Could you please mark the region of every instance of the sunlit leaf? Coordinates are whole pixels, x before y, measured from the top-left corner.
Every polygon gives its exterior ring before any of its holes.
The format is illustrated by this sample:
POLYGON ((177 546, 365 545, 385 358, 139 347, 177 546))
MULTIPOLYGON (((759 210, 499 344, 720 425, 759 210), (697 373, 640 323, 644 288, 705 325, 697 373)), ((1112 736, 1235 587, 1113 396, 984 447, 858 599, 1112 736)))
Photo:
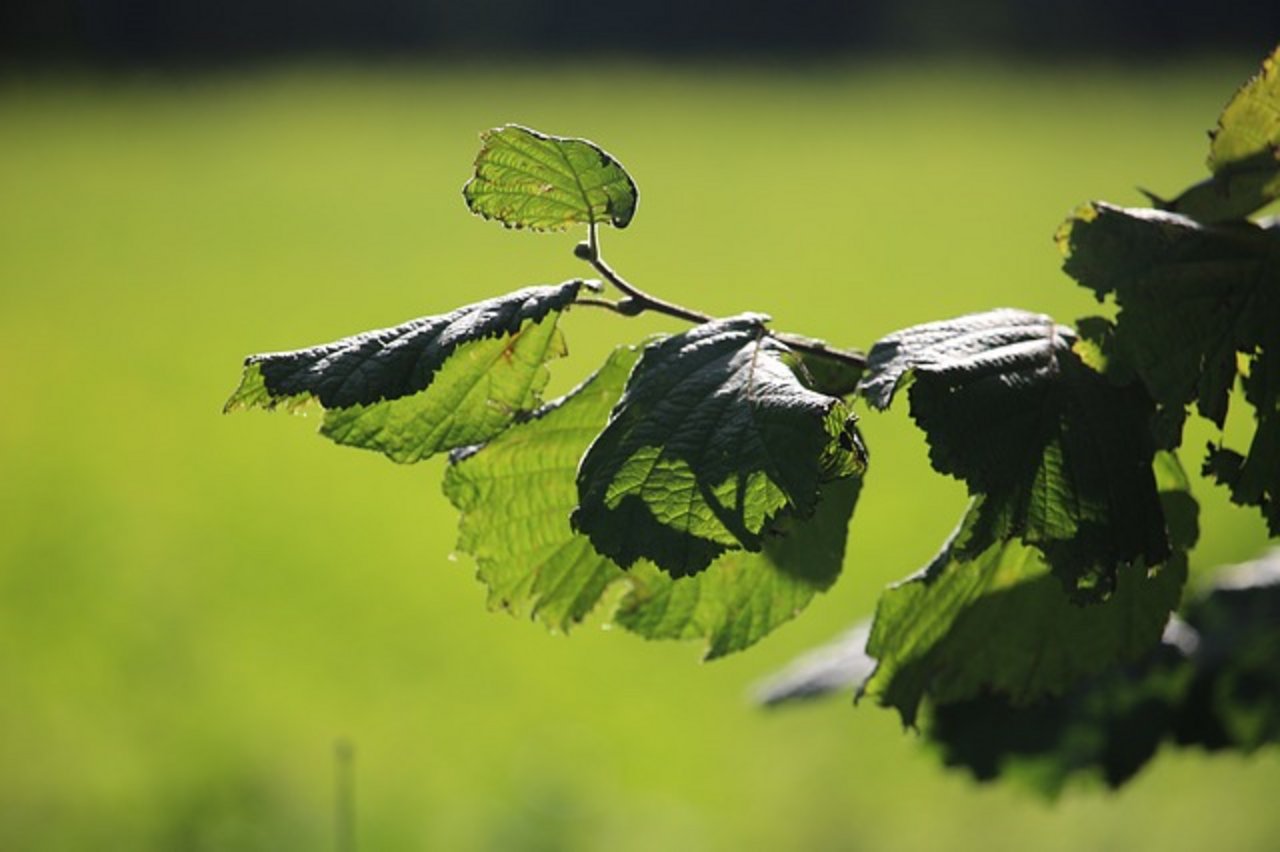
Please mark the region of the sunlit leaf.
POLYGON ((1240 88, 1225 107, 1212 134, 1208 165, 1213 177, 1188 189, 1172 201, 1162 204, 1165 208, 1203 222, 1212 223, 1242 219, 1280 196, 1280 47, 1263 61, 1258 73, 1240 88))
POLYGON ((800 612, 816 593, 830 586, 841 570, 847 528, 861 482, 850 477, 827 484, 818 511, 809 519, 784 518, 759 553, 728 552, 698 576, 675 579, 646 562, 637 562, 628 573, 595 550, 586 536, 571 529, 568 517, 577 503, 576 469, 580 458, 605 423, 639 353, 627 347, 616 351, 600 371, 567 396, 548 405, 483 446, 456 453, 445 476, 445 493, 462 514, 458 548, 476 558, 479 577, 489 588, 490 605, 532 615, 552 629, 567 630, 607 600, 618 602, 615 623, 647 638, 707 639, 707 657, 723 655, 749 646, 800 612))
MULTIPOLYGON (((1177 605, 1186 575, 1185 549, 1177 549, 1165 564, 1124 563, 1113 566, 1118 583, 1108 600, 1082 606, 1072 601, 1052 575, 1042 552, 1016 539, 999 540, 976 552, 971 544, 976 530, 987 526, 985 497, 975 498, 962 523, 939 555, 923 571, 881 595, 866 651, 879 662, 863 692, 898 710, 907 724, 913 723, 920 702, 926 697, 939 706, 993 692, 1015 705, 1025 705, 1047 695, 1062 694, 1080 678, 1141 657, 1157 643, 1171 610, 1177 605)), ((1173 456, 1161 453, 1156 462, 1162 469, 1162 485, 1178 500, 1187 499, 1184 477, 1173 456)), ((1192 533, 1183 528, 1173 538, 1184 545, 1192 533)))
POLYGON ((296 407, 312 399, 326 410, 320 432, 341 444, 379 450, 397 462, 415 462, 436 452, 483 441, 502 431, 522 413, 536 408, 548 377, 545 362, 566 351, 555 321, 576 296, 582 282, 572 281, 559 285, 528 288, 435 316, 305 349, 252 356, 246 359, 243 382, 227 403, 226 409, 296 407))
POLYGON ((489 588, 489 605, 532 615, 551 628, 565 631, 593 610, 610 584, 624 577, 620 568, 594 550, 588 539, 569 528, 569 516, 578 499, 574 475, 581 456, 605 422, 640 352, 633 347, 619 347, 598 372, 564 398, 555 401, 484 445, 454 455, 444 478, 444 493, 461 514, 458 549, 475 557, 480 580, 489 588))
POLYGON ((542 231, 563 230, 575 224, 609 224, 623 229, 631 222, 638 200, 638 191, 631 177, 614 158, 588 140, 550 136, 522 126, 509 125, 482 133, 482 147, 476 159, 474 174, 462 191, 469 208, 482 217, 496 220, 507 226, 542 231))

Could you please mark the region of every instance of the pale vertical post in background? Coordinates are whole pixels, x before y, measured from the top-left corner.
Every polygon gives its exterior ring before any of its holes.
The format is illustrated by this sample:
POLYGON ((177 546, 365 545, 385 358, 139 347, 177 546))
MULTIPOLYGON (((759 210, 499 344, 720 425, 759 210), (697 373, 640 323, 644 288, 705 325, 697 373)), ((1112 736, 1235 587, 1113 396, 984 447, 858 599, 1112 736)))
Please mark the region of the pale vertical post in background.
POLYGON ((334 745, 335 779, 335 852, 356 852, 355 812, 354 746, 349 739, 339 738, 334 745))

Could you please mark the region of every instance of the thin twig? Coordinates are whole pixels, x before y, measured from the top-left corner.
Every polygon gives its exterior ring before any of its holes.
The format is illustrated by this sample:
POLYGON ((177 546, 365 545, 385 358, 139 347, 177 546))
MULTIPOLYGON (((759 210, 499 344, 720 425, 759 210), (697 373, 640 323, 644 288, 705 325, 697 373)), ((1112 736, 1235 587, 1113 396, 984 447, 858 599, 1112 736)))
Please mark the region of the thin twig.
MULTIPOLYGON (((626 280, 603 259, 600 251, 596 224, 590 223, 585 254, 577 254, 581 259, 585 260, 607 281, 625 295, 627 299, 617 302, 589 297, 578 299, 577 303, 604 307, 625 315, 635 315, 648 310, 697 324, 708 322, 714 319, 711 315, 673 303, 647 293, 626 280)), ((767 334, 794 350, 826 357, 857 368, 865 368, 867 363, 865 353, 836 349, 816 339, 767 329, 767 334)))
POLYGON ((695 323, 706 323, 714 318, 709 315, 662 299, 646 292, 627 281, 603 259, 600 251, 596 223, 589 224, 586 256, 582 257, 606 280, 612 284, 632 301, 632 309, 634 313, 652 311, 695 323))
POLYGON ((597 254, 590 262, 597 271, 620 291, 625 294, 635 303, 636 313, 648 310, 699 324, 711 321, 715 317, 659 298, 639 289, 624 279, 597 254))

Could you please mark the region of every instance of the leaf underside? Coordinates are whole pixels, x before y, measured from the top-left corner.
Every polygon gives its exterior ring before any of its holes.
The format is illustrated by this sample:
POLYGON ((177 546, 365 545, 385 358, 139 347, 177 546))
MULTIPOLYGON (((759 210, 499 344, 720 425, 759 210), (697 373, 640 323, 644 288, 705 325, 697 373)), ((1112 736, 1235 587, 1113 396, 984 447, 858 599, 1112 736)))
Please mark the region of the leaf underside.
POLYGON ((1258 73, 1238 90, 1221 113, 1216 129, 1212 131, 1208 165, 1212 177, 1189 188, 1172 201, 1160 203, 1163 208, 1206 223, 1216 223, 1242 219, 1280 197, 1280 47, 1263 62, 1258 73))
POLYGON ((1241 222, 1222 225, 1205 225, 1175 214, 1095 203, 1081 208, 1060 230, 1058 240, 1066 256, 1064 270, 1101 299, 1113 298, 1119 310, 1113 322, 1093 319, 1091 335, 1131 365, 1158 403, 1167 446, 1177 444, 1187 405, 1194 403, 1199 413, 1220 427, 1225 423, 1232 388, 1239 376, 1256 422, 1254 437, 1246 455, 1220 446, 1211 448, 1205 469, 1230 488, 1234 502, 1260 507, 1273 535, 1280 534, 1280 350, 1275 329, 1280 328, 1280 227, 1241 222))
POLYGON ((633 218, 638 201, 638 191, 633 180, 614 158, 588 140, 551 136, 517 125, 509 125, 484 132, 473 175, 463 188, 464 199, 472 212, 510 227, 542 231, 560 231, 577 224, 612 224, 615 228, 625 228, 633 218))
POLYGON ((810 520, 787 519, 759 553, 730 552, 722 556, 698 576, 674 579, 647 562, 639 562, 626 572, 594 549, 588 537, 573 530, 568 519, 578 500, 577 463, 606 422, 640 353, 626 346, 615 351, 602 369, 565 397, 542 408, 485 445, 454 454, 445 476, 444 493, 461 513, 458 549, 475 557, 480 580, 488 587, 490 606, 530 615, 554 630, 566 631, 608 601, 616 603, 615 612, 605 614, 617 624, 646 638, 706 639, 709 659, 746 648, 801 611, 813 595, 831 585, 842 567, 847 526, 858 494, 859 479, 845 479, 828 484, 821 507, 810 520))
POLYGON ((579 505, 572 517, 575 528, 587 534, 597 550, 625 568, 644 558, 676 577, 697 574, 728 550, 760 551, 769 537, 779 534, 778 523, 784 513, 807 519, 816 507, 823 482, 861 472, 860 441, 843 401, 806 388, 785 362, 791 351, 767 335, 758 314, 709 322, 647 346, 605 428, 588 449, 578 473, 579 505))
POLYGON ((528 288, 439 315, 305 349, 248 357, 241 385, 225 405, 228 411, 244 408, 296 408, 313 400, 326 410, 320 432, 338 443, 378 450, 397 462, 414 462, 441 451, 486 440, 508 427, 520 414, 536 407, 549 376, 545 362, 566 352, 556 320, 577 295, 582 282, 572 281, 557 285, 528 288))
POLYGON ((1160 563, 1169 553, 1165 523, 1151 470, 1154 447, 1148 432, 1151 403, 1139 385, 1118 386, 1085 364, 1073 348, 1076 333, 1043 315, 1004 309, 908 328, 882 339, 871 350, 861 390, 873 407, 886 408, 900 388, 909 384, 910 412, 927 437, 934 469, 961 478, 982 504, 959 547, 958 556, 974 557, 1013 538, 1035 547, 1073 596, 1095 600, 1105 597, 1115 587, 1117 567, 1129 562, 1160 563))
POLYGON ((875 660, 867 654, 866 647, 870 631, 870 618, 858 623, 832 641, 808 651, 762 682, 753 690, 756 700, 762 705, 772 707, 787 703, 818 698, 843 690, 860 689, 875 669, 875 660))
POLYGON ((937 557, 921 572, 881 595, 866 651, 879 662, 862 691, 899 710, 906 724, 913 724, 920 701, 926 697, 938 706, 992 693, 1018 707, 1064 691, 1080 678, 1140 657, 1156 644, 1171 610, 1177 605, 1186 575, 1185 551, 1194 540, 1194 503, 1175 457, 1162 453, 1156 460, 1164 486, 1161 495, 1178 524, 1174 532, 1178 547, 1163 565, 1149 566, 1140 562, 1116 566, 1117 587, 1107 600, 1083 606, 1072 601, 1053 577, 1043 552, 1016 539, 998 540, 977 551, 971 544, 976 531, 990 523, 983 516, 991 510, 984 497, 975 498, 959 527, 937 557))

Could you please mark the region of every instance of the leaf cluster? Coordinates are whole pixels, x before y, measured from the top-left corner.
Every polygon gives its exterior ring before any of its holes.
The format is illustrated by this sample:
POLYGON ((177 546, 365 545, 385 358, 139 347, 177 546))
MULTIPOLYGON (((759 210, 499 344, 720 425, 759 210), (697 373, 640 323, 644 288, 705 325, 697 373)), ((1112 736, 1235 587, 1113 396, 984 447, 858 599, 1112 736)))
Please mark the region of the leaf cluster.
POLYGON ((1196 505, 1176 457, 1189 407, 1221 429, 1233 404, 1250 406, 1256 428, 1245 453, 1211 442, 1202 470, 1228 487, 1235 503, 1260 508, 1273 536, 1280 534, 1280 336, 1280 226, 1273 218, 1246 219, 1280 196, 1280 87, 1278 50, 1228 104, 1211 139, 1210 178, 1151 209, 1127 209, 1096 200, 1079 208, 1057 232, 1068 274, 1117 309, 1112 317, 1084 317, 1073 332, 1036 315, 1006 311, 903 330, 875 344, 863 384, 873 405, 884 406, 907 384, 912 415, 927 435, 934 468, 965 480, 974 499, 968 513, 938 557, 920 573, 884 593, 868 629, 798 662, 763 687, 760 698, 771 705, 848 686, 897 708, 908 724, 927 703, 925 733, 947 764, 966 767, 981 780, 1013 773, 1051 794, 1077 776, 1098 777, 1113 788, 1131 778, 1163 742, 1251 751, 1280 737, 1280 649, 1275 626, 1276 555, 1246 569, 1225 572, 1172 619, 1197 533, 1196 505), (1057 573, 1061 591, 1045 582, 1057 573))
POLYGON ((321 407, 322 435, 408 463, 447 452, 444 493, 460 513, 458 549, 473 557, 490 603, 566 632, 592 615, 647 638, 703 640, 708 658, 744 649, 796 615, 842 571, 849 524, 863 491, 869 456, 854 408, 886 409, 904 395, 937 471, 965 482, 971 502, 932 562, 882 593, 873 620, 766 687, 769 703, 852 684, 914 725, 920 717, 944 758, 986 779, 1014 765, 1033 765, 1048 790, 1077 772, 1099 770, 1112 785, 1130 776, 1163 739, 1249 749, 1276 738, 1280 689, 1271 582, 1221 583, 1175 620, 1197 532, 1197 505, 1176 454, 1189 406, 1220 427, 1241 395, 1257 425, 1246 452, 1210 444, 1203 468, 1280 530, 1280 224, 1247 218, 1280 195, 1280 50, 1228 104, 1212 137, 1208 179, 1148 210, 1091 202, 1058 230, 1067 273, 1117 310, 1067 326, 1041 314, 1005 308, 905 328, 882 337, 866 354, 776 329, 758 312, 717 318, 646 292, 623 277, 603 258, 601 228, 628 228, 639 206, 637 185, 617 159, 593 143, 512 125, 486 131, 463 197, 471 212, 510 228, 544 232, 586 228, 572 254, 600 277, 518 289, 453 311, 299 350, 251 356, 226 409, 321 407), (558 318, 580 308, 629 317, 649 311, 689 323, 685 330, 618 346, 596 371, 558 399, 543 400, 551 363, 567 353, 558 318))
MULTIPOLYGON (((946 765, 966 770, 980 782, 1008 776, 1052 797, 1074 782, 1094 782, 1116 789, 1132 778, 1163 745, 1250 753, 1280 738, 1280 552, 1272 551, 1258 561, 1223 569, 1163 626, 1159 640, 1138 656, 1077 680, 1065 693, 1019 705, 993 689, 979 689, 957 700, 935 704, 921 732, 946 765)), ((865 626, 800 660, 759 688, 758 699, 773 707, 864 686, 877 665, 867 648, 868 631, 865 626)))
POLYGON ((601 281, 574 279, 557 285, 528 287, 446 313, 300 350, 251 356, 226 409, 322 407, 321 433, 338 443, 377 450, 398 462, 414 462, 448 451, 444 493, 461 512, 459 550, 474 556, 492 606, 529 614, 556 630, 567 631, 593 613, 648 638, 705 639, 708 657, 747 647, 796 614, 837 577, 842 568, 847 527, 859 495, 867 455, 845 395, 856 384, 863 358, 813 340, 774 333, 763 314, 713 319, 646 294, 619 277, 600 255, 598 226, 627 227, 639 203, 635 183, 614 158, 587 140, 556 137, 514 125, 487 131, 463 198, 474 213, 512 228, 549 232, 585 224, 589 240, 574 250, 623 293, 622 301, 603 300, 601 281), (567 353, 558 319, 573 307, 606 308, 625 315, 651 309, 697 322, 693 329, 617 349, 601 368, 560 399, 543 401, 550 361, 567 353))
POLYGON ((1280 535, 1280 312, 1280 224, 1274 218, 1246 219, 1280 197, 1280 53, 1278 49, 1227 104, 1212 135, 1208 163, 1211 176, 1166 202, 1153 196, 1157 209, 1127 209, 1096 201, 1083 206, 1060 228, 1057 238, 1065 256, 1064 270, 1103 301, 1115 302, 1114 318, 1091 318, 1080 325, 1102 352, 1139 377, 1159 405, 1157 436, 1164 446, 1178 446, 1188 406, 1221 429, 1225 423, 1237 383, 1256 424, 1247 450, 1230 449, 1221 440, 1207 448, 1202 469, 1229 489, 1233 502, 1259 508, 1273 536, 1280 535))

